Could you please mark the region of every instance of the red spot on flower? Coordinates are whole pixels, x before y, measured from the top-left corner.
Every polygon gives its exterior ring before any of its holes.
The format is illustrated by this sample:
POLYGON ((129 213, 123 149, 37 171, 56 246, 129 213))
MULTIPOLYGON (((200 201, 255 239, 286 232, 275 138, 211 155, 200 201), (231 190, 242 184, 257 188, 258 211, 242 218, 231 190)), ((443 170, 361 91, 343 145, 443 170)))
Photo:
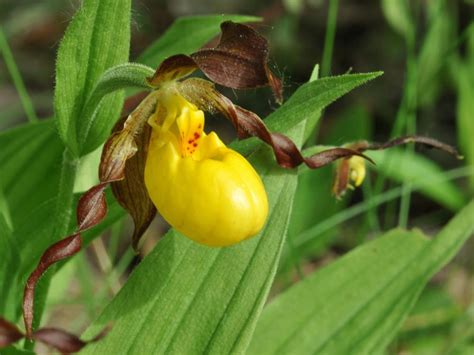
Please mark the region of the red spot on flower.
POLYGON ((194 133, 194 138, 197 139, 201 138, 200 137, 200 134, 197 132, 194 133))

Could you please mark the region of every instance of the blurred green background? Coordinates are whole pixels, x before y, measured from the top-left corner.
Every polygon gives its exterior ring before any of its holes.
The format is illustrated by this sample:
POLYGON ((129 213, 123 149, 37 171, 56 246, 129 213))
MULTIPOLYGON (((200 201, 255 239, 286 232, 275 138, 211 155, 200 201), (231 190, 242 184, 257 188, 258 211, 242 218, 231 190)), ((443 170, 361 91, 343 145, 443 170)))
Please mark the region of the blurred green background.
MULTIPOLYGON (((296 87, 308 80, 315 64, 320 63, 320 76, 383 70, 383 76, 340 100, 325 111, 320 124, 312 133, 308 144, 338 145, 361 139, 384 141, 395 136, 413 133, 430 136, 460 148, 466 159, 460 162, 443 153, 421 149, 415 150, 430 159, 420 161, 414 165, 435 163, 437 172, 453 182, 451 190, 444 194, 434 186, 427 192, 403 196, 403 188, 410 187, 413 165, 403 165, 404 156, 396 153, 383 159, 377 170, 369 175, 362 189, 349 193, 339 202, 331 194, 332 168, 301 174, 288 238, 274 290, 274 294, 359 244, 395 226, 420 228, 429 234, 438 231, 472 194, 474 185, 472 170, 474 155, 474 2, 457 0, 382 1, 288 0, 284 1, 216 0, 181 0, 159 1, 142 0, 133 2, 131 62, 158 37, 177 17, 190 15, 232 13, 262 16, 263 22, 254 26, 270 40, 272 68, 284 81, 285 97, 289 97, 296 87), (369 204, 385 196, 386 200, 378 206, 369 204), (459 173, 460 166, 468 168, 459 173)), ((80 2, 56 0, 38 1, 2 0, 0 4, 1 29, 13 55, 8 65, 8 48, 3 44, 0 65, 0 131, 26 122, 25 105, 17 91, 19 80, 23 82, 32 104, 29 114, 44 118, 52 117, 55 59, 58 43, 80 2)), ((445 349, 454 349, 459 342, 474 342, 474 243, 472 237, 459 256, 431 282, 391 349, 395 353, 436 353, 445 349)), ((120 222, 88 251, 66 267, 54 278, 47 318, 68 329, 83 329, 119 288, 137 261, 129 247, 130 220, 120 222)), ((242 92, 225 91, 235 102, 264 116, 276 107, 267 89, 242 92)), ((147 253, 167 227, 163 221, 156 221, 148 235, 142 253, 147 253)), ((213 120, 210 128, 222 131, 229 142, 234 137, 229 125, 222 120, 213 120)))

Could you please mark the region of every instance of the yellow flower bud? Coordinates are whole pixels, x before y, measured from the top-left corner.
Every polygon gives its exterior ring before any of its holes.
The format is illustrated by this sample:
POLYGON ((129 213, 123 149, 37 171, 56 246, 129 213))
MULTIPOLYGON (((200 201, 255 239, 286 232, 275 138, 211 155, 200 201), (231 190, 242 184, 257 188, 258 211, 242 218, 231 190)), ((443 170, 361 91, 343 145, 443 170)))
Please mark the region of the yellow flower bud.
POLYGON ((145 183, 151 199, 164 219, 177 230, 196 242, 210 246, 228 246, 254 236, 263 228, 268 212, 268 205, 266 193, 260 177, 246 159, 234 150, 228 148, 213 131, 207 136, 204 132, 204 113, 176 93, 166 93, 160 97, 156 113, 150 118, 149 123, 153 128, 145 170, 145 183))
POLYGON ((349 162, 350 180, 353 182, 355 187, 357 187, 361 185, 364 179, 366 174, 365 159, 359 156, 352 156, 349 160, 349 162))

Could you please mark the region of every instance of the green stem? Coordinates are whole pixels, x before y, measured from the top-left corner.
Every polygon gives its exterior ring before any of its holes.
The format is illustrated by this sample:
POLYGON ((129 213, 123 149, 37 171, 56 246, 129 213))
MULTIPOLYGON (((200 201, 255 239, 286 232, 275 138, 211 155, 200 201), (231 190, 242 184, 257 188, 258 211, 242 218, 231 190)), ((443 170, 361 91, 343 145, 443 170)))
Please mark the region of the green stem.
MULTIPOLYGON (((401 103, 391 132, 389 137, 394 137, 402 135, 402 133, 413 134, 416 132, 416 119, 417 97, 417 61, 415 51, 415 37, 406 37, 407 57, 407 62, 406 66, 407 70, 404 91, 401 103)), ((400 206, 398 225, 401 227, 406 227, 408 219, 411 194, 411 190, 410 186, 404 183, 400 206)), ((379 175, 376 180, 374 188, 374 194, 377 195, 381 193, 385 184, 386 176, 379 175)), ((370 211, 371 214, 377 214, 377 207, 370 211)), ((387 207, 387 213, 391 213, 392 209, 387 207)), ((414 150, 414 147, 407 147, 412 151, 414 150)), ((385 221, 390 220, 386 214, 385 221)))
MULTIPOLYGON (((418 80, 417 75, 417 61, 413 41, 408 42, 408 57, 407 61, 408 73, 408 83, 406 91, 407 93, 407 105, 404 113, 405 119, 405 134, 412 135, 416 133, 416 119, 417 97, 417 93, 418 89, 417 84, 418 80)), ((411 197, 411 184, 404 181, 402 186, 403 192, 401 197, 399 215, 398 226, 402 228, 406 228, 408 223, 411 197)), ((411 145, 405 148, 407 153, 410 152, 414 152, 414 146, 411 145)))
POLYGON ((321 65, 321 77, 325 77, 329 75, 331 71, 331 66, 334 44, 336 29, 338 8, 338 4, 339 0, 330 0, 329 3, 328 15, 327 19, 325 39, 323 50, 322 60, 321 65))
POLYGON ((34 122, 38 121, 31 99, 26 89, 22 79, 21 75, 17 66, 5 35, 2 28, 0 26, 0 52, 1 52, 10 75, 21 100, 23 108, 25 112, 29 122, 34 122))

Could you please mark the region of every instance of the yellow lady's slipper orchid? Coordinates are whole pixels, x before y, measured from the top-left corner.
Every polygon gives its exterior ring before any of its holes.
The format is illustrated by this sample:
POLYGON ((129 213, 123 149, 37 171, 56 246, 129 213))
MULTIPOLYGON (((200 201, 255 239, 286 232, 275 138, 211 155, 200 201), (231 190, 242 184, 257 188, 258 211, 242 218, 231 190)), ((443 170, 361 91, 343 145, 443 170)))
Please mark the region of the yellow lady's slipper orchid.
POLYGON ((159 97, 157 109, 148 121, 152 128, 152 135, 150 141, 145 170, 145 184, 151 199, 164 219, 177 230, 196 242, 214 247, 231 245, 256 235, 263 228, 268 212, 268 203, 266 193, 260 177, 244 157, 224 144, 214 132, 208 134, 204 133, 204 113, 173 90, 164 90, 159 97))

